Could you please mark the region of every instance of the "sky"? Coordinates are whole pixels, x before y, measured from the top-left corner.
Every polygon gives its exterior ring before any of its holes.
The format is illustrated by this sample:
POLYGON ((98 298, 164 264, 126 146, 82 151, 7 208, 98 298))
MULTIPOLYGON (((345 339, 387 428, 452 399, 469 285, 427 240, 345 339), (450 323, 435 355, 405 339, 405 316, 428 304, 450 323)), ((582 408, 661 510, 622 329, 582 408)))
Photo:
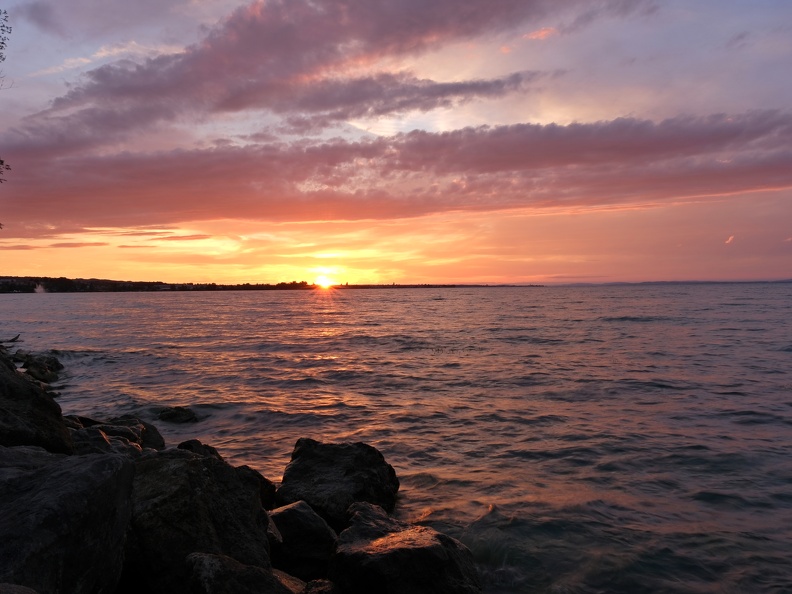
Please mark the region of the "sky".
POLYGON ((328 280, 340 283, 556 283, 687 280, 771 280, 792 278, 792 1, 783 0, 137 0, 1 0, 11 25, 0 93, 0 157, 12 166, 0 188, 0 275, 81 277, 172 282, 263 283, 328 280))

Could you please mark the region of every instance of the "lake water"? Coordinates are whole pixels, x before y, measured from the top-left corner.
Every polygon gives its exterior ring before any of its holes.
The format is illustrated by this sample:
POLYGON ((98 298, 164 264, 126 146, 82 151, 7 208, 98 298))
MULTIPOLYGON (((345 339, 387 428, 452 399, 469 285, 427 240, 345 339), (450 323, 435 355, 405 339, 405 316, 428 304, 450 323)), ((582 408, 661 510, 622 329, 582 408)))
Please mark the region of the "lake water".
POLYGON ((67 369, 58 388, 64 413, 103 417, 129 412, 156 423, 171 446, 193 436, 216 447, 233 464, 249 464, 277 483, 299 436, 326 441, 364 441, 379 448, 402 482, 396 514, 401 518, 430 525, 461 539, 475 553, 488 593, 792 593, 792 284, 685 284, 570 287, 419 289, 180 293, 132 293, 0 295, 0 334, 22 334, 21 348, 38 352, 56 348, 67 369), (190 405, 202 419, 197 424, 177 425, 156 421, 157 406, 190 405))

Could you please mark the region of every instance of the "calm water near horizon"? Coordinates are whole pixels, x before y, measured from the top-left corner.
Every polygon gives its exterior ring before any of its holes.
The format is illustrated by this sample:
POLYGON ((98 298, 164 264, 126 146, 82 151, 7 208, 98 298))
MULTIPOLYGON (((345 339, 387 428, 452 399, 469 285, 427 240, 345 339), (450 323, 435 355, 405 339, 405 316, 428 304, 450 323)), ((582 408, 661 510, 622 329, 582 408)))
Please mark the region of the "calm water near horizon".
POLYGON ((402 481, 397 516, 430 525, 461 539, 474 553, 489 593, 791 593, 792 581, 792 284, 632 285, 618 286, 173 293, 0 294, 0 336, 23 334, 19 348, 35 351, 56 349, 67 369, 58 387, 63 413, 105 417, 129 412, 157 424, 170 446, 194 436, 218 448, 231 463, 251 465, 278 482, 296 440, 304 436, 326 441, 366 441, 381 450, 402 481), (201 417, 199 424, 177 425, 156 421, 157 408, 166 405, 191 406, 201 417))

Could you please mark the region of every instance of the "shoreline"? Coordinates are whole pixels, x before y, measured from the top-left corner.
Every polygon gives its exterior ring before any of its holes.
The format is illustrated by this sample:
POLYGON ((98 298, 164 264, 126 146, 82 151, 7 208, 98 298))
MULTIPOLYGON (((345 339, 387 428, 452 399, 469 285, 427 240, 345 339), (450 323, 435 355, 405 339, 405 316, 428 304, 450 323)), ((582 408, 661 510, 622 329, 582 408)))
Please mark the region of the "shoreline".
MULTIPOLYGON (((0 592, 19 594, 48 594, 52 592, 130 594, 141 591, 166 594, 251 594, 270 591, 276 594, 359 594, 376 591, 394 594, 421 592, 480 594, 483 588, 470 551, 455 539, 424 526, 408 524, 392 517, 400 484, 394 469, 375 448, 363 443, 321 443, 305 437, 298 438, 279 486, 248 466, 231 466, 213 446, 191 439, 169 448, 156 426, 129 415, 101 420, 64 414, 47 388, 63 365, 50 354, 13 353, 0 344, 0 408, 4 413, 0 431, 0 523, 0 592)), ((158 416, 165 422, 191 422, 190 409, 171 406, 158 416)))

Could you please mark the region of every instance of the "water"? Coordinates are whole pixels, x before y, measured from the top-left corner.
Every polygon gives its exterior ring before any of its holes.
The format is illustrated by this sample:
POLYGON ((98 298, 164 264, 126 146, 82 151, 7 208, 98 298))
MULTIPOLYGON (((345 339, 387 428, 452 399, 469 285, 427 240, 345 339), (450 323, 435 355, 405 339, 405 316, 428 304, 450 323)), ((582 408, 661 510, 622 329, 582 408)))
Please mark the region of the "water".
POLYGON ((489 593, 792 593, 792 283, 581 287, 182 293, 0 295, 0 333, 21 335, 28 350, 57 349, 68 370, 59 388, 63 412, 101 417, 129 412, 156 423, 171 445, 194 436, 214 446, 234 464, 249 464, 277 482, 299 436, 328 441, 365 441, 380 449, 402 480, 397 516, 438 528, 463 540, 474 553, 489 593), (156 421, 157 406, 190 405, 202 419, 198 424, 174 425, 156 421))

